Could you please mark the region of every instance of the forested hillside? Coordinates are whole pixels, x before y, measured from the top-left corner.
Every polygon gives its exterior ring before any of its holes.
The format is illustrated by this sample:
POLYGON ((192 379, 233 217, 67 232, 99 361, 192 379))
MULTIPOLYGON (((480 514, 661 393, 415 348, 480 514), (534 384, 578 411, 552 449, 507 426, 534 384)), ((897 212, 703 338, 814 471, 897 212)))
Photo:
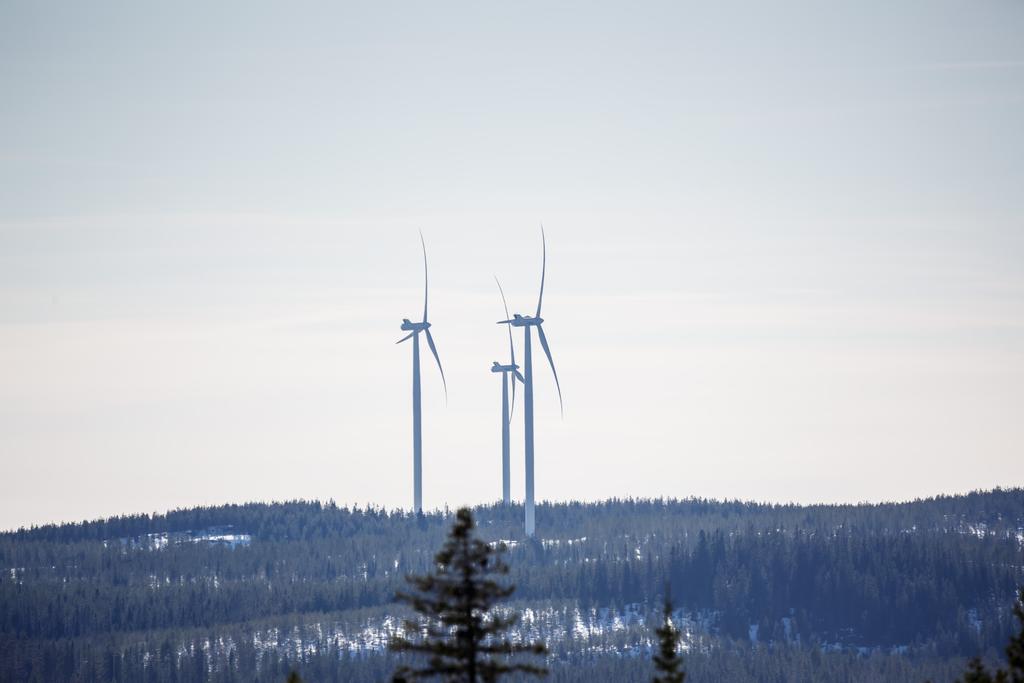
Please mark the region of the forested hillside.
MULTIPOLYGON (((522 507, 487 506, 475 510, 483 537, 506 542, 516 596, 509 606, 524 614, 520 628, 548 642, 553 681, 644 679, 662 592, 669 584, 683 625, 691 680, 823 680, 848 676, 865 680, 952 680, 970 654, 998 652, 1015 626, 1010 611, 1016 586, 1024 582, 1024 490, 1013 489, 884 505, 802 506, 692 500, 626 500, 542 505, 538 510, 538 539, 521 538, 522 507)), ((295 666, 309 680, 384 680, 395 663, 383 646, 405 613, 392 601, 406 574, 426 572, 450 522, 445 513, 417 517, 376 509, 350 509, 314 501, 220 506, 23 530, 0 534, 0 680, 280 681, 295 666)))

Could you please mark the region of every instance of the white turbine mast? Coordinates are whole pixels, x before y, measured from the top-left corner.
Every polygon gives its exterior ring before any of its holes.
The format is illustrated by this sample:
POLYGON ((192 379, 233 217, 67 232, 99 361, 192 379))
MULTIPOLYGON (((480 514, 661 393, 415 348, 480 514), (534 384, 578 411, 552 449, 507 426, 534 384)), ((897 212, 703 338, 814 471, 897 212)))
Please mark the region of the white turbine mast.
POLYGON ((400 329, 409 333, 396 343, 401 343, 411 338, 413 342, 413 374, 412 385, 413 419, 413 507, 415 514, 422 514, 422 429, 421 406, 420 369, 419 336, 421 332, 425 334, 427 344, 437 363, 441 376, 447 403, 447 388, 443 370, 435 344, 430 331, 431 325, 428 321, 428 274, 427 257, 424 238, 420 232, 424 263, 424 304, 422 322, 413 322, 404 318, 400 329))
MULTIPOLYGON (((491 373, 502 373, 502 456, 501 460, 502 468, 502 503, 508 506, 511 502, 510 483, 510 423, 515 401, 515 389, 517 381, 525 383, 525 379, 520 372, 516 363, 511 326, 508 326, 510 363, 503 365, 495 360, 491 368, 491 373), (511 406, 510 401, 510 384, 511 386, 511 406)), ((494 276, 503 302, 506 318, 510 318, 506 299, 499 280, 494 276)))
POLYGON ((533 375, 531 341, 531 328, 536 328, 539 341, 546 356, 554 377, 559 398, 560 408, 564 416, 564 409, 559 381, 543 326, 544 320, 541 316, 546 272, 546 239, 541 225, 542 239, 542 276, 536 313, 533 317, 516 314, 511 318, 497 323, 524 328, 524 440, 525 462, 525 534, 531 538, 535 532, 534 454, 533 375))

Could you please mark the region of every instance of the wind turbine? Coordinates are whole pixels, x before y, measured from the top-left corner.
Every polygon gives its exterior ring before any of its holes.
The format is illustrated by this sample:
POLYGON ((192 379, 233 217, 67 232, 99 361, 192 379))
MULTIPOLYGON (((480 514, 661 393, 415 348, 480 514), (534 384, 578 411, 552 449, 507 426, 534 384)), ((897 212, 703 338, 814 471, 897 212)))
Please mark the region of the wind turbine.
POLYGON ((524 316, 517 313, 510 319, 503 320, 498 323, 524 328, 524 428, 525 466, 525 532, 528 537, 533 537, 535 529, 534 501, 534 426, 533 403, 533 378, 531 340, 531 328, 536 328, 538 337, 552 370, 559 396, 560 409, 564 415, 560 386, 550 350, 542 325, 544 321, 541 316, 546 268, 546 241, 542 225, 542 275, 538 303, 535 316, 524 316))
MULTIPOLYGON (((525 383, 523 375, 519 371, 515 359, 511 325, 508 330, 511 363, 507 365, 503 365, 495 361, 491 368, 491 373, 502 373, 502 496, 503 504, 507 505, 511 504, 510 485, 510 428, 511 412, 514 408, 516 380, 525 383), (511 376, 511 409, 509 401, 509 394, 510 374, 511 376)), ((495 277, 503 302, 506 318, 509 316, 507 302, 499 281, 495 277)))
POLYGON ((399 344, 411 338, 413 342, 413 375, 412 386, 413 408, 413 470, 414 492, 414 511, 418 514, 422 513, 422 443, 419 334, 425 333, 426 341, 439 367, 447 403, 447 394, 446 381, 436 347, 429 329, 431 325, 428 321, 428 281, 427 258, 424 239, 421 231, 420 235, 424 261, 424 303, 423 318, 421 322, 413 322, 404 318, 400 330, 410 332, 395 344, 399 344))

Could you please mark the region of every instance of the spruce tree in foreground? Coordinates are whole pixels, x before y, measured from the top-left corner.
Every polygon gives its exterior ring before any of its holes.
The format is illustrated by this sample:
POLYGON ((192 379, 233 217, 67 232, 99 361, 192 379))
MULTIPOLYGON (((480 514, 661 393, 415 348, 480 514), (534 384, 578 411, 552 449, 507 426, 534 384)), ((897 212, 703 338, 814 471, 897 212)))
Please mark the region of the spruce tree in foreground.
POLYGON ((1008 664, 1008 669, 998 669, 990 674, 979 657, 972 658, 968 666, 968 671, 963 675, 962 683, 1024 683, 1024 588, 1021 588, 1013 609, 1014 613, 1021 626, 1021 630, 1016 636, 1012 637, 1006 649, 1008 664))
POLYGON ((394 675, 393 682, 440 677, 447 681, 470 683, 497 681, 503 674, 516 673, 547 675, 546 667, 510 661, 512 655, 527 653, 541 655, 547 651, 543 644, 512 643, 507 637, 507 630, 519 620, 517 615, 504 616, 495 612, 494 605, 514 593, 514 586, 500 584, 494 579, 508 573, 508 567, 500 558, 505 546, 493 547, 475 537, 473 516, 467 507, 456 512, 456 520, 441 551, 436 555, 434 572, 425 576, 410 576, 406 579, 416 589, 410 593, 397 593, 397 599, 410 605, 423 618, 424 624, 406 622, 406 633, 423 633, 419 638, 394 637, 388 646, 393 651, 427 655, 427 664, 419 668, 401 667, 394 675))
POLYGON ((686 675, 683 666, 683 660, 678 651, 678 647, 681 633, 671 622, 671 614, 674 608, 667 591, 664 603, 664 615, 662 624, 656 631, 659 641, 659 651, 654 655, 653 659, 657 673, 652 683, 684 683, 686 675))

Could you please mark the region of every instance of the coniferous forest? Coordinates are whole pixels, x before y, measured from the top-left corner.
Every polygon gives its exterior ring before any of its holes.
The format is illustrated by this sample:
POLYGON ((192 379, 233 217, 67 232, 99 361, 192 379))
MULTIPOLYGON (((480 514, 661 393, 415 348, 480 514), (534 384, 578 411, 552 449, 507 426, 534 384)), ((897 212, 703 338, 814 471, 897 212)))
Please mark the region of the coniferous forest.
MULTIPOLYGON (((1011 609, 1017 587, 1024 582, 1024 489, 998 490, 894 504, 797 506, 699 500, 620 500, 539 506, 537 539, 522 538, 522 507, 483 506, 474 511, 480 535, 489 542, 506 542, 507 580, 517 588, 505 608, 518 613, 518 640, 544 642, 550 681, 650 681, 666 587, 675 605, 688 681, 955 680, 973 655, 996 663, 1016 625, 1011 609)), ((307 681, 383 681, 405 661, 386 647, 410 612, 394 596, 406 587, 405 576, 428 573, 452 523, 453 512, 418 516, 378 509, 350 509, 329 503, 295 501, 286 503, 230 505, 25 529, 0 535, 0 681, 283 681, 293 669, 307 681)))

